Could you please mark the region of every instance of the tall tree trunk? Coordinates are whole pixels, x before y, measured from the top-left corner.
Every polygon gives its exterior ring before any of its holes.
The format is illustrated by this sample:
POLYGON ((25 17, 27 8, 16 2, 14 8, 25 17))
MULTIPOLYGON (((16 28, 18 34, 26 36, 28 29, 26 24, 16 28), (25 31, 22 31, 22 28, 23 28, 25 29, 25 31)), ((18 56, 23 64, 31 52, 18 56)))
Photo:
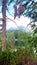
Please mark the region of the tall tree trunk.
POLYGON ((2 51, 6 50, 6 0, 3 0, 2 5, 2 11, 3 21, 3 25, 2 32, 3 36, 2 47, 2 51))

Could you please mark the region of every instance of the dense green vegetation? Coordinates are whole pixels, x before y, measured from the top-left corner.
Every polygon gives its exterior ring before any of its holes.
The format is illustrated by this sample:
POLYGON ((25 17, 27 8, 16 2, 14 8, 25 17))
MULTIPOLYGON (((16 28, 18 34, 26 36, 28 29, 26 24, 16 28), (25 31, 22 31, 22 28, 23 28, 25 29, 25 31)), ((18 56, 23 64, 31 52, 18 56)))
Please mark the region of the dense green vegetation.
POLYGON ((37 33, 33 34, 35 33, 28 33, 30 32, 26 33, 25 31, 14 30, 16 31, 10 32, 8 33, 7 31, 7 43, 8 43, 12 44, 16 46, 20 46, 21 48, 21 46, 30 45, 35 48, 37 47, 37 33))
POLYGON ((18 65, 19 64, 20 65, 20 63, 24 64, 22 63, 27 64, 29 60, 29 63, 32 59, 33 62, 34 58, 34 53, 30 48, 29 51, 25 48, 18 48, 16 52, 10 49, 6 49, 6 51, 0 53, 0 64, 3 65, 18 65))
MULTIPOLYGON (((15 1, 15 0, 3 0, 3 2, 2 2, 2 11, 1 11, 3 16, 3 20, 2 21, 3 21, 3 38, 1 37, 1 34, 0 34, 0 65, 37 65, 37 25, 35 24, 37 22, 37 2, 35 0, 17 0, 15 1), (33 20, 28 24, 31 25, 32 29, 34 29, 35 32, 32 34, 32 33, 27 33, 23 31, 17 31, 17 30, 16 31, 12 31, 12 32, 7 32, 7 34, 6 34, 6 28, 5 28, 7 26, 5 25, 6 24, 6 17, 9 19, 6 15, 6 10, 7 10, 7 12, 13 17, 12 14, 9 12, 9 10, 8 10, 9 8, 8 6, 13 2, 15 3, 15 5, 17 5, 18 6, 21 3, 22 4, 22 11, 20 12, 20 10, 19 9, 21 9, 20 5, 18 9, 18 13, 17 14, 19 13, 18 17, 20 18, 21 15, 26 16, 30 18, 33 20), (2 51, 2 48, 5 47, 5 46, 2 47, 2 41, 4 41, 3 43, 6 42, 6 44, 5 44, 6 45, 6 50, 5 51, 2 51), (6 37, 6 40, 5 39, 2 39, 6 37), (23 4, 24 1, 25 3, 23 4), (33 23, 32 25, 31 23, 33 23), (22 3, 21 2, 22 2, 22 3), (6 34, 6 35, 5 35, 6 34), (4 40, 5 40, 5 41, 4 40)), ((1 3, 0 3, 1 6, 1 3)), ((16 11, 15 14, 16 14, 16 11)), ((17 15, 16 16, 17 16, 17 15)), ((15 17, 16 18, 16 17, 15 17)), ((13 20, 12 20, 13 21, 13 20)))
POLYGON ((28 32, 27 34, 25 31, 14 30, 16 31, 8 32, 6 34, 6 40, 7 46, 6 44, 7 49, 3 52, 1 50, 2 43, 2 39, 0 39, 0 43, 1 41, 0 46, 0 64, 3 65, 28 65, 28 61, 30 65, 31 63, 31 62, 35 64, 36 62, 36 65, 37 65, 37 34, 33 34, 28 32), (15 46, 14 47, 16 46, 16 52, 15 49, 11 48, 11 46, 15 46))

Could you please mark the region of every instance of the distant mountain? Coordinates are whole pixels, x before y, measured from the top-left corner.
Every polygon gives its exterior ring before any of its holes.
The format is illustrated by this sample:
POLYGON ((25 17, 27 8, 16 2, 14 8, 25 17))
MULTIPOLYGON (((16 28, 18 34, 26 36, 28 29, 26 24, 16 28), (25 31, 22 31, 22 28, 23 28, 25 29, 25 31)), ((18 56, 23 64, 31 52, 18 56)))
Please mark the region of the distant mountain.
POLYGON ((17 29, 19 30, 29 32, 29 29, 27 27, 21 26, 17 29))
POLYGON ((17 29, 15 28, 11 28, 13 27, 10 28, 5 31, 10 32, 17 29))
POLYGON ((19 26, 19 28, 12 28, 12 27, 7 30, 9 32, 15 30, 17 30, 29 32, 29 29, 28 28, 23 26, 19 26))

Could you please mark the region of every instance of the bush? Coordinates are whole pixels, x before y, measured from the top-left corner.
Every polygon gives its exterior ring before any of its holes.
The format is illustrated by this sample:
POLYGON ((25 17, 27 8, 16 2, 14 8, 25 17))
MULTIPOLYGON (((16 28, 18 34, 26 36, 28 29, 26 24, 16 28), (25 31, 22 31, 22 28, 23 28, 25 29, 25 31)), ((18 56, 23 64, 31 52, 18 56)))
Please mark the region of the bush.
POLYGON ((10 49, 7 49, 7 50, 3 52, 1 50, 0 57, 0 65, 12 65, 12 64, 15 65, 15 63, 13 60, 13 51, 12 53, 10 49), (14 64, 13 64, 13 63, 14 63, 14 64))
MULTIPOLYGON (((28 48, 27 49, 23 48, 18 48, 17 51, 13 51, 11 48, 7 47, 7 48, 4 52, 0 51, 0 65, 20 65, 22 62, 22 65, 23 65, 23 61, 26 65, 27 63, 29 60, 29 59, 32 60, 29 54, 31 52, 28 53, 26 52, 28 48)), ((32 53, 32 55, 33 55, 33 54, 32 53)))
POLYGON ((16 65, 18 61, 20 61, 22 58, 24 54, 25 53, 22 54, 23 49, 22 51, 22 49, 18 49, 16 52, 12 50, 7 48, 3 53, 1 50, 0 55, 0 65, 16 65))

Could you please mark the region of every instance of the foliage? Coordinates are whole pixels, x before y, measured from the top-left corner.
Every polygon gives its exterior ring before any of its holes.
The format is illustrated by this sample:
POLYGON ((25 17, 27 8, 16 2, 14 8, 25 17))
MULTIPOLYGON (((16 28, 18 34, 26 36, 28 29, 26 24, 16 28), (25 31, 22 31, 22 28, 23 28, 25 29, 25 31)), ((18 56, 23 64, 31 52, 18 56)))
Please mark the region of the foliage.
POLYGON ((24 32, 25 31, 21 31, 17 30, 18 31, 12 31, 14 32, 7 33, 7 43, 16 45, 17 46, 25 46, 25 44, 28 44, 32 46, 33 48, 35 43, 36 46, 37 44, 37 34, 32 35, 32 34, 24 32), (17 35, 17 39, 16 37, 17 35), (16 42, 17 42, 17 43, 16 44, 16 42))
MULTIPOLYGON (((16 4, 18 8, 19 5, 21 1, 22 3, 22 8, 23 6, 22 13, 21 12, 20 16, 23 15, 31 18, 31 19, 33 23, 32 25, 30 22, 31 27, 34 29, 36 26, 35 22, 37 22, 37 1, 33 0, 6 0, 6 2, 8 6, 13 2, 15 3, 15 6, 16 4)), ((7 9, 6 7, 7 11, 9 10, 7 9)), ((9 12, 8 11, 8 13, 9 13, 9 12)), ((12 14, 11 13, 11 15, 12 15, 12 14)))
MULTIPOLYGON (((6 33, 6 42, 7 44, 6 44, 6 47, 7 49, 4 52, 0 51, 0 63, 1 65, 16 65, 19 64, 20 65, 21 62, 22 64, 25 63, 26 64, 28 63, 28 61, 31 62, 31 59, 33 61, 33 60, 37 60, 37 52, 34 53, 35 49, 37 51, 37 35, 31 34, 31 33, 27 33, 23 31, 19 31, 17 30, 17 32, 16 31, 13 31, 13 32, 8 32, 6 33), (16 49, 18 50, 16 51, 11 48, 11 45, 16 45, 16 49), (17 43, 15 43, 17 41, 17 43), (16 36, 17 35, 17 37, 16 36), (18 38, 16 39, 16 38, 18 38)), ((1 44, 0 44, 0 48, 1 48, 1 44)), ((2 41, 2 40, 1 40, 2 41)))
POLYGON ((7 34, 7 43, 10 44, 14 45, 18 48, 19 47, 24 47, 28 45, 32 47, 33 47, 33 50, 35 48, 37 54, 37 34, 32 33, 34 34, 23 32, 25 31, 18 31, 18 29, 16 33, 16 31, 11 32, 7 34), (16 35, 17 33, 17 38, 15 37, 16 35))
POLYGON ((33 54, 34 56, 33 50, 32 52, 32 48, 29 47, 25 48, 27 47, 23 48, 18 48, 16 52, 12 50, 7 48, 3 53, 1 50, 0 55, 0 64, 3 65, 18 65, 16 64, 23 61, 26 62, 27 65, 28 60, 34 59, 33 54), (29 50, 29 51, 28 52, 28 50, 29 50), (32 59, 32 57, 33 57, 33 58, 32 59))
POLYGON ((15 0, 10 0, 9 2, 9 6, 13 1, 18 5, 17 6, 21 3, 19 2, 22 2, 23 10, 22 14, 23 14, 34 19, 34 21, 37 21, 37 17, 36 19, 37 15, 36 13, 37 13, 36 9, 37 11, 37 1, 31 0, 18 0, 14 1, 15 0))
MULTIPOLYGON (((34 34, 23 32, 25 31, 21 31, 17 30, 18 31, 8 32, 6 34, 6 41, 7 45, 5 45, 10 47, 10 45, 15 45, 17 47, 24 47, 25 45, 29 45, 34 48, 35 48, 35 49, 37 53, 37 32, 36 34, 32 33, 34 34), (16 38, 16 36, 17 36, 17 37, 16 38)), ((1 37, 0 39, 0 48, 1 50, 2 42, 1 37)))

